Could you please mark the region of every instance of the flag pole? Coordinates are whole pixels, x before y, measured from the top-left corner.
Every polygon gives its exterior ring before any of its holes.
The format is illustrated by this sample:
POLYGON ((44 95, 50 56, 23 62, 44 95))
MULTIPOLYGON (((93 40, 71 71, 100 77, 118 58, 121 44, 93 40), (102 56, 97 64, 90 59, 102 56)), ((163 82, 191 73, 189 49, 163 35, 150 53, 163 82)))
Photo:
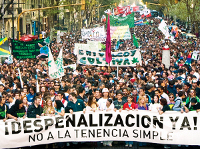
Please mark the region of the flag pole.
POLYGON ((19 76, 20 78, 21 88, 23 88, 23 82, 21 76, 20 69, 18 67, 19 76))
POLYGON ((108 14, 107 28, 107 32, 106 45, 106 51, 105 49, 106 57, 106 61, 109 65, 108 68, 108 72, 111 72, 110 65, 111 59, 112 61, 111 48, 111 44, 110 29, 110 15, 108 14))

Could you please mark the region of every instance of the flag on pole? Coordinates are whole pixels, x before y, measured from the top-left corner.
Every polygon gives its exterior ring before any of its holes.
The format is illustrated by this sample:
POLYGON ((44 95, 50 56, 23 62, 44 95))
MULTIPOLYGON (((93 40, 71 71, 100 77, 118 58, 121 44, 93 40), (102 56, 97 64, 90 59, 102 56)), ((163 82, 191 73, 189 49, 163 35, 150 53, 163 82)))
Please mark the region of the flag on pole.
POLYGON ((191 65, 191 50, 190 53, 189 53, 187 58, 185 64, 190 65, 191 65))
POLYGON ((58 69, 57 73, 57 75, 58 73, 57 78, 62 78, 60 77, 64 76, 64 72, 63 63, 63 59, 62 52, 63 54, 62 50, 63 51, 62 47, 59 53, 58 57, 55 63, 57 67, 57 71, 58 69))
POLYGON ((23 87, 23 81, 22 81, 20 69, 18 68, 19 75, 21 86, 22 89, 23 87))
POLYGON ((131 14, 124 17, 114 16, 111 15, 109 21, 110 19, 110 25, 113 26, 125 26, 129 25, 130 28, 133 28, 134 26, 134 13, 131 13, 131 14))
POLYGON ((139 46, 138 42, 134 34, 133 35, 133 43, 136 48, 140 47, 139 46))
POLYGON ((111 48, 111 43, 110 28, 110 15, 108 14, 107 28, 107 32, 106 45, 106 52, 105 50, 106 54, 106 62, 109 63, 110 63, 111 59, 112 61, 111 48))
POLYGON ((174 39, 174 38, 169 32, 168 26, 167 25, 163 19, 159 25, 158 29, 162 31, 161 32, 165 35, 165 39, 169 39, 170 40, 174 43, 176 42, 174 39))
POLYGON ((48 60, 48 68, 49 76, 53 78, 57 78, 56 75, 57 77, 56 73, 57 71, 57 66, 56 65, 52 54, 50 49, 49 47, 48 60))

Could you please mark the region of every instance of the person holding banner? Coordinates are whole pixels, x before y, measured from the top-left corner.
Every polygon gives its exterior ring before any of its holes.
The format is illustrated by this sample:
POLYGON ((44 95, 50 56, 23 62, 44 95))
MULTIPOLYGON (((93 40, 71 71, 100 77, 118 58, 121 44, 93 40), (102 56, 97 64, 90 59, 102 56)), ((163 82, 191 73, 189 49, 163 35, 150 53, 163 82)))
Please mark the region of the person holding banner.
POLYGON ((73 114, 73 112, 83 111, 84 114, 86 110, 85 108, 86 108, 84 103, 83 100, 79 99, 76 98, 76 94, 73 92, 69 94, 69 98, 73 101, 69 101, 66 107, 65 108, 65 113, 69 113, 73 114))
POLYGON ((185 111, 187 114, 189 111, 193 111, 200 112, 200 104, 197 100, 196 98, 191 98, 190 102, 186 104, 183 108, 182 110, 181 108, 181 113, 183 113, 185 111))
POLYGON ((21 117, 25 118, 26 114, 25 108, 23 104, 23 101, 22 100, 18 100, 18 98, 15 102, 15 103, 8 111, 8 118, 9 118, 13 119, 17 121, 18 119, 19 118, 23 118, 21 117))
POLYGON ((98 102, 97 104, 95 96, 91 95, 92 96, 89 96, 86 108, 86 111, 91 111, 96 112, 94 111, 98 110, 98 102))
MULTIPOLYGON (((112 99, 107 99, 106 102, 106 106, 104 110, 108 111, 106 112, 113 111, 114 110, 114 106, 112 102, 112 99)), ((103 146, 110 146, 111 147, 112 146, 112 142, 114 141, 103 141, 103 146)))
POLYGON ((160 100, 160 104, 163 106, 162 109, 157 108, 158 111, 160 115, 164 113, 165 111, 169 111, 170 109, 169 105, 167 104, 167 100, 165 98, 161 98, 160 100))
POLYGON ((7 115, 8 107, 5 103, 6 99, 1 97, 0 98, 0 119, 4 121, 5 122, 7 118, 7 115))
POLYGON ((44 112, 45 116, 54 116, 55 112, 52 102, 51 97, 49 96, 46 97, 46 102, 44 108, 44 112))
POLYGON ((148 110, 149 109, 148 104, 145 103, 145 97, 144 96, 140 96, 138 100, 138 104, 135 105, 135 109, 140 110, 148 110))
POLYGON ((108 88, 103 88, 102 92, 103 96, 103 97, 99 99, 98 103, 100 111, 101 110, 105 110, 106 108, 106 103, 108 98, 109 100, 109 92, 108 88))
POLYGON ((41 100, 37 95, 34 99, 34 103, 28 107, 27 113, 27 117, 30 118, 40 118, 40 116, 44 116, 43 110, 41 106, 40 105, 41 100))
POLYGON ((54 112, 55 110, 55 115, 57 115, 64 116, 65 114, 64 106, 60 100, 55 100, 54 105, 54 109, 55 107, 54 112))

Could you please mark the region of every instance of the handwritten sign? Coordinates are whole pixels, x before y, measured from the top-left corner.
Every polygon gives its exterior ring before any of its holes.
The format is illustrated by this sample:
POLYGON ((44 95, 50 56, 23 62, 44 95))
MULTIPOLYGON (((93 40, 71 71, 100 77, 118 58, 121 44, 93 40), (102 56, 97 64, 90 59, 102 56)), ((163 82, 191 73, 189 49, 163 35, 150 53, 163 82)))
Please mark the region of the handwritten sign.
POLYGON ((12 40, 12 52, 13 56, 17 59, 24 59, 31 58, 35 58, 40 54, 40 50, 41 46, 39 46, 43 44, 43 39, 39 39, 41 40, 38 40, 27 42, 12 40))

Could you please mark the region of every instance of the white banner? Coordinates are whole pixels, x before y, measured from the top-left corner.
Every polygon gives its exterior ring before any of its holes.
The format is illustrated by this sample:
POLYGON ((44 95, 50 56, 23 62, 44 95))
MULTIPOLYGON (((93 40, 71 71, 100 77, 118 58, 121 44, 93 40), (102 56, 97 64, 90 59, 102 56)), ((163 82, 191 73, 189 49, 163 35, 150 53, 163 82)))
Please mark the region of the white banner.
POLYGON ((87 29, 81 29, 81 35, 83 40, 86 39, 88 39, 98 41, 105 41, 106 39, 106 34, 104 28, 104 26, 95 28, 87 29))
MULTIPOLYGON (((112 61, 110 62, 110 66, 136 66, 137 63, 140 63, 141 65, 141 57, 140 50, 139 49, 127 51, 112 52, 112 61)), ((77 55, 77 63, 81 64, 90 65, 107 66, 108 66, 108 64, 105 60, 105 52, 98 52, 87 50, 85 50, 79 49, 77 55)))
POLYGON ((111 38, 112 40, 115 39, 125 39, 123 40, 131 39, 131 35, 130 31, 129 26, 111 26, 110 29, 111 38))
POLYGON ((63 117, 42 117, 37 119, 31 118, 21 119, 17 121, 11 120, 7 120, 6 122, 0 121, 0 148, 13 148, 25 146, 30 146, 42 144, 47 144, 57 142, 70 142, 75 141, 79 142, 84 141, 134 141, 167 144, 197 145, 200 145, 199 137, 200 129, 199 125, 200 123, 200 114, 196 112, 182 113, 174 111, 165 112, 164 114, 160 115, 156 112, 146 111, 140 110, 142 111, 132 111, 112 112, 87 112, 84 114, 81 112, 77 112, 73 114, 67 114, 63 117))

